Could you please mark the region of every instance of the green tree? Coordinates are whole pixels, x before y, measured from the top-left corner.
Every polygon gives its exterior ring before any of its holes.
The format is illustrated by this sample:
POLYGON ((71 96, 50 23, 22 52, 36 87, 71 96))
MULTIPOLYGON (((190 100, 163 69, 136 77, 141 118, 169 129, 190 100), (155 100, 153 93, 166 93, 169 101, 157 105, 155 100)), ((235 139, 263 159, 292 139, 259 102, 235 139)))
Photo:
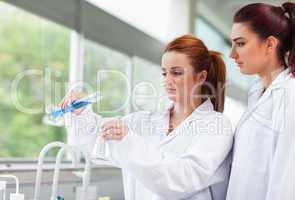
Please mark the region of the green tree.
POLYGON ((67 79, 69 52, 69 30, 63 27, 31 14, 2 2, 0 2, 0 10, 1 14, 0 21, 0 120, 0 157, 30 157, 35 156, 46 143, 57 140, 64 141, 65 132, 63 128, 49 126, 42 123, 42 118, 45 113, 31 114, 25 113, 15 107, 10 97, 13 92, 11 89, 11 84, 18 74, 30 69, 41 71, 41 76, 32 76, 22 79, 19 85, 18 92, 18 100, 24 106, 30 108, 41 108, 44 110, 44 102, 57 102, 64 93, 64 84, 67 79), (52 79, 61 83, 59 88, 47 85, 44 81, 45 69, 47 68, 59 73, 59 76, 52 75, 52 79), (49 93, 52 97, 49 99, 49 93))

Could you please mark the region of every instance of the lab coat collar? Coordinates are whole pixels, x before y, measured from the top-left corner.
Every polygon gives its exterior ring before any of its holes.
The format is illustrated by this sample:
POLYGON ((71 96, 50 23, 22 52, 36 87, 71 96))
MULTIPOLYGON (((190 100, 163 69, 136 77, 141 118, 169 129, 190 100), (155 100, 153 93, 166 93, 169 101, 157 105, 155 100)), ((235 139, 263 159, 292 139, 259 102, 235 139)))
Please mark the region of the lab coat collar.
POLYGON ((200 119, 206 114, 209 112, 210 112, 214 110, 214 107, 210 99, 211 98, 207 98, 203 103, 196 108, 186 120, 187 121, 191 122, 192 121, 200 119))
POLYGON ((210 99, 211 98, 207 98, 201 105, 194 110, 194 112, 204 112, 213 111, 214 109, 214 107, 210 99))
POLYGON ((262 94, 264 89, 263 83, 261 79, 257 80, 257 82, 253 85, 249 91, 248 96, 248 107, 251 107, 259 101, 260 101, 259 99, 267 98, 271 93, 274 89, 283 88, 286 86, 285 81, 291 78, 292 76, 289 69, 286 69, 279 74, 271 84, 265 91, 264 94, 262 94))
MULTIPOLYGON (((180 130, 185 126, 187 126, 192 122, 196 120, 199 120, 205 117, 203 116, 209 113, 207 112, 212 112, 214 109, 213 105, 209 97, 204 102, 195 109, 184 121, 180 124, 162 141, 160 145, 163 145, 168 143, 177 136, 180 130)), ((171 107, 167 107, 165 114, 167 129, 169 126, 169 122, 170 112, 173 107, 174 104, 173 104, 169 106, 171 107)))
MULTIPOLYGON (((195 109, 184 121, 190 121, 195 119, 195 118, 199 119, 200 118, 200 114, 206 113, 214 110, 214 107, 210 99, 211 98, 208 98, 196 108, 195 109)), ((173 101, 172 103, 171 101, 170 104, 166 109, 166 116, 170 117, 169 116, 171 109, 173 109, 174 105, 173 101)))
POLYGON ((251 114, 253 114, 258 106, 266 102, 271 96, 273 91, 276 89, 284 88, 286 86, 286 82, 285 81, 291 78, 292 74, 288 73, 291 71, 288 69, 286 69, 279 74, 271 84, 265 91, 262 95, 262 93, 264 88, 262 81, 263 80, 258 80, 257 82, 250 90, 248 101, 248 109, 242 117, 236 128, 236 131, 240 128, 242 124, 246 121, 251 114))
POLYGON ((291 77, 292 79, 292 73, 290 73, 290 69, 288 68, 286 69, 279 74, 272 83, 270 87, 272 89, 280 88, 286 86, 285 81, 290 79, 291 77))
MULTIPOLYGON (((192 113, 197 112, 203 111, 207 111, 211 110, 211 112, 214 108, 212 103, 210 99, 211 98, 208 98, 196 108, 195 109, 192 113)), ((166 108, 166 111, 170 111, 174 106, 174 102, 172 101, 171 100, 166 108)))
MULTIPOLYGON (((270 90, 282 87, 284 87, 284 82, 292 77, 292 75, 289 68, 288 68, 281 72, 280 72, 278 76, 276 77, 268 88, 270 90)), ((250 90, 250 93, 254 93, 260 91, 262 92, 264 87, 261 79, 259 79, 250 90)))

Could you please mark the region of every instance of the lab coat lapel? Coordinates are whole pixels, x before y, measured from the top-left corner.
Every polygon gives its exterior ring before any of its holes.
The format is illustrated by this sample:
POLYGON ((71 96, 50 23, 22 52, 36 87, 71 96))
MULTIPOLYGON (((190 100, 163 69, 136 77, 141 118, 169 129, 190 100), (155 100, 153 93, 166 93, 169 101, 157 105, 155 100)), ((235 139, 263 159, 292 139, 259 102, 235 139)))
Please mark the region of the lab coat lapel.
MULTIPOLYGON (((208 111, 213 111, 213 105, 210 100, 211 99, 208 99, 204 102, 191 113, 187 118, 170 133, 160 144, 160 146, 165 145, 172 141, 173 140, 178 136, 181 135, 183 136, 186 131, 187 131, 190 124, 192 122, 196 120, 200 120, 202 118, 203 114, 207 114, 208 111)), ((167 128, 168 130, 169 122, 169 114, 168 116, 168 123, 167 128)), ((186 133, 189 135, 190 135, 190 133, 186 133)))
POLYGON ((292 76, 290 75, 289 74, 289 70, 287 69, 280 73, 272 83, 266 90, 262 96, 261 96, 263 89, 262 81, 260 80, 257 82, 255 86, 251 89, 249 93, 248 104, 248 109, 241 118, 241 119, 236 128, 236 132, 247 120, 256 110, 258 107, 267 101, 271 98, 272 98, 272 94, 274 90, 281 89, 284 87, 284 82, 292 76))
POLYGON ((255 111, 259 105, 260 105, 267 100, 270 96, 270 94, 271 90, 267 89, 262 96, 260 96, 263 90, 263 89, 258 82, 259 86, 258 84, 255 88, 250 91, 248 101, 248 110, 244 113, 236 127, 236 132, 247 120, 255 111))

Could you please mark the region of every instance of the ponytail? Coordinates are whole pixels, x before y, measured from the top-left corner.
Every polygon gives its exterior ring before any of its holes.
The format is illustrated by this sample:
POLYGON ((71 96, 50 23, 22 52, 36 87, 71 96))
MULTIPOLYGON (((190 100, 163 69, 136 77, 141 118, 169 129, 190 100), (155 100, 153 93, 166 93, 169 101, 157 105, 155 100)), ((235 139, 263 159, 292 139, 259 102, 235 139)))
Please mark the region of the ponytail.
POLYGON ((214 110, 219 112, 223 112, 224 108, 225 94, 224 86, 226 81, 226 67, 224 62, 221 56, 221 53, 214 51, 209 51, 209 54, 211 59, 211 63, 209 69, 208 68, 207 82, 213 86, 215 90, 215 94, 209 94, 207 95, 212 95, 211 100, 214 106, 214 110))
POLYGON ((289 39, 290 45, 289 54, 287 59, 287 63, 293 74, 295 77, 295 4, 290 2, 287 2, 282 5, 283 11, 289 15, 285 17, 287 17, 288 18, 290 30, 290 41, 289 39))

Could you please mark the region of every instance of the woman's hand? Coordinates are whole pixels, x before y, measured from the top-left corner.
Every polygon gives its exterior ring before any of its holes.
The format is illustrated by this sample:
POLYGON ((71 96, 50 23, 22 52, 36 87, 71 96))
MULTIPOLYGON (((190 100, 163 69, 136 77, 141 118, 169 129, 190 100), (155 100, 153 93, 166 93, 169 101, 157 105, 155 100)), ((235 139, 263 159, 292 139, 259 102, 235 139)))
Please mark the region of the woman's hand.
MULTIPOLYGON (((64 108, 69 105, 74 101, 78 100, 84 97, 85 95, 84 93, 76 90, 74 90, 72 91, 65 96, 64 99, 57 105, 60 106, 62 108, 64 108)), ((75 113, 77 115, 81 114, 86 107, 82 107, 82 108, 77 109, 72 112, 75 113)))
POLYGON ((127 125, 121 120, 112 120, 105 123, 101 126, 101 136, 106 140, 122 140, 128 133, 129 129, 127 125))

